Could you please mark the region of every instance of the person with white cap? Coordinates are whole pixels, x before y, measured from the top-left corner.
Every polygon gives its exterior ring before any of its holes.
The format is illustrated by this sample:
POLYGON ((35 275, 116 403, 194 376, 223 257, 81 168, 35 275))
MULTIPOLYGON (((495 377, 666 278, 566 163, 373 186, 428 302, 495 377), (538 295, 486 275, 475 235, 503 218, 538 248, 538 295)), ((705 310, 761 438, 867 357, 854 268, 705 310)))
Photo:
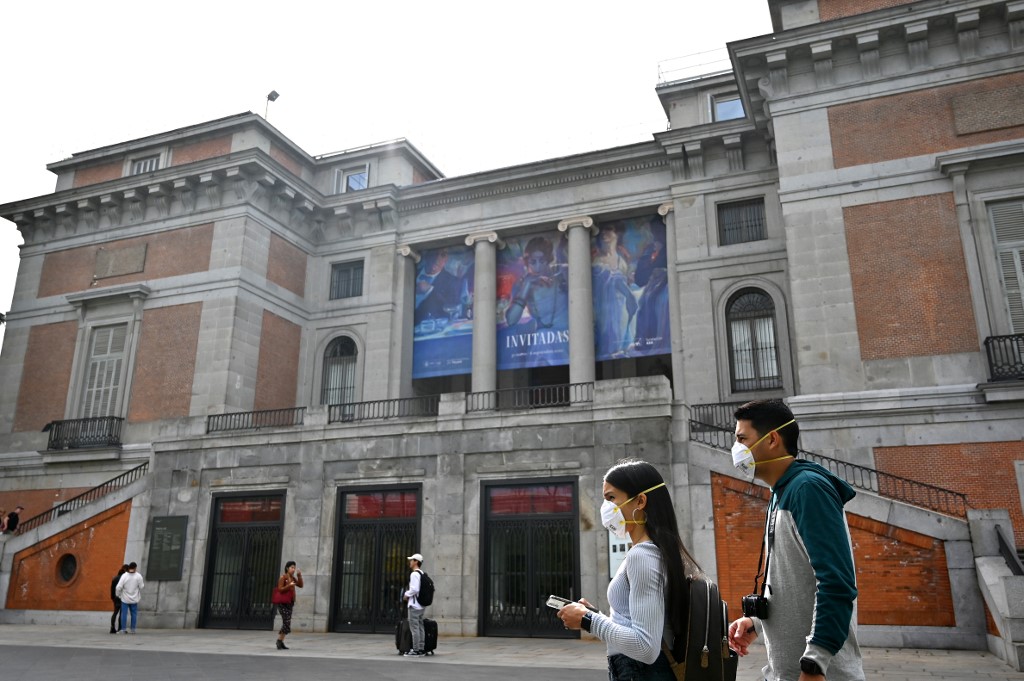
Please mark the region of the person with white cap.
POLYGON ((423 557, 419 552, 408 557, 408 564, 411 571, 408 590, 404 593, 404 599, 408 605, 408 618, 410 631, 412 638, 412 647, 405 654, 406 656, 417 657, 425 655, 425 640, 424 617, 425 607, 419 603, 417 598, 420 593, 423 557))

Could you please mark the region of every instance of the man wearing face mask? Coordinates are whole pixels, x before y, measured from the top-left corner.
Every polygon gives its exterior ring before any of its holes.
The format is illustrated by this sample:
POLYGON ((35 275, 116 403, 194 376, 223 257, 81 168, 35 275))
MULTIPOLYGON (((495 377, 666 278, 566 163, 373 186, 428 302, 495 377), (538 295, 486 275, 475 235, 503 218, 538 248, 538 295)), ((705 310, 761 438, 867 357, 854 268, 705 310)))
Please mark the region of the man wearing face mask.
POLYGON ((732 452, 734 465, 772 487, 765 527, 764 553, 766 574, 757 592, 768 602, 759 616, 744 616, 734 621, 729 628, 730 646, 742 657, 759 634, 763 634, 769 663, 762 670, 766 681, 841 681, 860 681, 865 679, 860 649, 856 637, 856 579, 851 541, 843 506, 856 495, 849 485, 816 463, 796 459, 799 428, 791 411, 781 401, 753 401, 736 409, 736 440, 732 452))

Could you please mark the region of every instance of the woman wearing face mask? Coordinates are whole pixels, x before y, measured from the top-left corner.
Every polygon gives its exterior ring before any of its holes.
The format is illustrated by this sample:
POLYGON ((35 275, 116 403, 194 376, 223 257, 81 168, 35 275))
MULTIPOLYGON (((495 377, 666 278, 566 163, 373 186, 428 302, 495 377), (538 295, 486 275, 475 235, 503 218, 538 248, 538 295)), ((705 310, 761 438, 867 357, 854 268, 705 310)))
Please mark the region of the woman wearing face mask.
POLYGON ((675 638, 684 636, 689 610, 688 580, 701 574, 700 568, 685 547, 679 535, 675 513, 667 487, 660 473, 646 461, 628 459, 619 462, 606 473, 603 486, 602 524, 620 538, 629 537, 633 545, 607 588, 611 615, 592 612, 586 599, 565 606, 557 612, 567 628, 588 631, 603 640, 607 646, 610 681, 676 681, 662 648, 663 639, 671 648, 675 638))

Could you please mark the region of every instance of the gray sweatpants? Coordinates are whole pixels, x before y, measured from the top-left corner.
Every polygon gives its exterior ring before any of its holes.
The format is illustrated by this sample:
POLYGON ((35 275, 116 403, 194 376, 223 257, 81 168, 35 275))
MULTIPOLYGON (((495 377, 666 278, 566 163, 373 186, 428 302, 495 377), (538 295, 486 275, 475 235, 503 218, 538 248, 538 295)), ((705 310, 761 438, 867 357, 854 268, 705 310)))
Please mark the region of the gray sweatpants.
POLYGON ((425 632, 423 623, 425 608, 420 608, 408 607, 408 615, 409 625, 412 638, 412 649, 418 651, 424 651, 425 645, 425 632))

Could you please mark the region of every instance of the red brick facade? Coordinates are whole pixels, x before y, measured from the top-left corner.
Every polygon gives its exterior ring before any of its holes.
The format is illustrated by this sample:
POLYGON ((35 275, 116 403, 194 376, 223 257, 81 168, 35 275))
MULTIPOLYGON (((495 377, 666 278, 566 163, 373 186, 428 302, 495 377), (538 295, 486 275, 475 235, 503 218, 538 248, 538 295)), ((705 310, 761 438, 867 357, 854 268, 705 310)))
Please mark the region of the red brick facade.
POLYGON ((302 250, 272 232, 271 237, 267 270, 267 279, 272 282, 294 293, 300 297, 304 297, 304 291, 306 276, 307 256, 302 250))
POLYGON ((51 421, 64 419, 68 392, 70 383, 78 323, 73 321, 33 326, 30 330, 18 396, 13 431, 38 431, 51 421))
POLYGON ((121 178, 123 173, 124 164, 123 159, 102 164, 83 168, 76 169, 72 185, 75 188, 121 178))
POLYGON ((270 150, 270 156, 281 164, 294 175, 301 176, 302 166, 303 164, 299 161, 289 152, 277 146, 272 144, 270 150))
POLYGON ((827 109, 835 168, 840 168, 946 151, 976 145, 1024 138, 1024 126, 1019 123, 1019 105, 1006 111, 985 107, 986 113, 971 105, 972 100, 989 99, 1001 100, 1003 92, 1009 96, 1024 84, 1024 71, 973 81, 834 106, 827 109), (986 115, 991 117, 987 124, 978 119, 986 115), (881 134, 882 130, 891 130, 892 134, 881 134), (960 124, 962 134, 958 134, 958 116, 960 124))
POLYGON ((940 487, 966 494, 969 506, 973 508, 1000 508, 1009 510, 1017 546, 1024 547, 1024 512, 1021 507, 1021 491, 1018 486, 1014 462, 1024 460, 1024 441, 967 443, 874 448, 875 466, 877 470, 902 477, 919 480, 940 487))
MULTIPOLYGON (((920 626, 925 622, 930 626, 954 626, 955 620, 943 543, 937 540, 848 513, 858 581, 858 623, 868 625, 874 624, 920 626)), ((741 597, 752 592, 763 531, 768 490, 761 486, 712 473, 712 496, 719 586, 732 614, 739 613, 741 597)))
POLYGON ((268 311, 264 311, 263 315, 254 410, 288 408, 296 406, 301 335, 301 327, 286 320, 268 311))
POLYGON ((146 236, 119 240, 98 245, 92 245, 49 253, 44 258, 38 296, 43 297, 77 292, 92 288, 96 271, 97 256, 102 248, 108 251, 146 246, 145 269, 140 272, 100 279, 98 285, 109 286, 140 281, 145 281, 209 270, 213 233, 213 223, 200 225, 146 236))
POLYGON ((189 416, 202 307, 202 302, 145 310, 131 390, 131 398, 128 421, 137 422, 189 416))
MULTIPOLYGON (((123 563, 132 501, 127 501, 80 524, 17 553, 14 557, 6 605, 7 609, 98 611, 112 612, 112 603, 109 596, 111 581, 123 563), (78 568, 68 582, 60 577, 60 561, 67 555, 73 556, 78 568)), ((136 562, 142 563, 142 557, 135 557, 136 562)))
POLYGON ((231 150, 232 138, 231 134, 220 137, 187 144, 173 148, 171 155, 171 166, 177 166, 206 159, 229 154, 231 150))
POLYGON ((828 21, 869 12, 881 9, 909 4, 916 0, 818 0, 819 17, 820 21, 828 21))
MULTIPOLYGON (((3 512, 4 517, 18 505, 24 508, 18 519, 22 522, 50 510, 54 505, 71 499, 87 491, 93 487, 66 487, 58 489, 40 489, 0 491, 0 508, 3 512)), ((111 473, 110 478, 114 478, 117 474, 111 473)))
POLYGON ((896 201, 845 207, 843 212, 861 355, 863 361, 978 351, 979 346, 967 273, 952 194, 938 194, 896 201))

